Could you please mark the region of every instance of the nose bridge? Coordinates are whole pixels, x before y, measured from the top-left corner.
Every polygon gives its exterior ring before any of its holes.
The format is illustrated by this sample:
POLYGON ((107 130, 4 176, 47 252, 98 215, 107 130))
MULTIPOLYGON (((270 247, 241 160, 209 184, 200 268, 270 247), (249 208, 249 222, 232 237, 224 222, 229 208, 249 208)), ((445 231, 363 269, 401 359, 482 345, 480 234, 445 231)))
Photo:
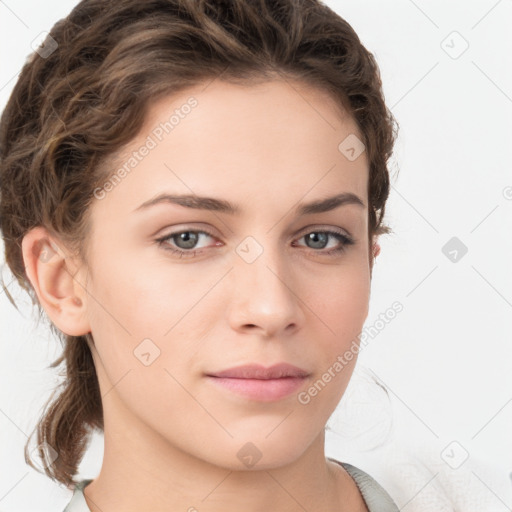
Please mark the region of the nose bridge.
POLYGON ((297 298, 293 292, 292 274, 286 264, 284 250, 280 248, 272 235, 262 235, 257 238, 253 236, 246 237, 235 249, 237 254, 232 275, 233 282, 231 301, 232 321, 240 327, 248 324, 260 327, 266 331, 274 331, 299 321, 297 298))
POLYGON ((274 295, 288 295, 290 292, 286 285, 286 280, 290 280, 285 263, 285 256, 282 248, 278 247, 276 242, 273 241, 272 235, 266 235, 264 241, 260 235, 257 240, 254 236, 248 236, 237 246, 236 251, 238 256, 235 268, 237 279, 243 282, 246 281, 250 288, 255 292, 261 289, 268 291, 267 296, 274 295))

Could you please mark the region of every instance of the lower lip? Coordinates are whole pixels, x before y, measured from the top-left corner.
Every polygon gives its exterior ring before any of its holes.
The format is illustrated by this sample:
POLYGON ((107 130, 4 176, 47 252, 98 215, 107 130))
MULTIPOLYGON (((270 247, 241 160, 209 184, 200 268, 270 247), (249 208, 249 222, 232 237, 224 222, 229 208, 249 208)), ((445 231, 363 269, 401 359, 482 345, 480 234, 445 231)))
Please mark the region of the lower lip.
POLYGON ((269 402, 279 400, 288 396, 297 391, 306 382, 306 377, 287 377, 276 379, 254 379, 214 377, 208 376, 209 380, 215 384, 231 391, 237 394, 242 395, 252 400, 269 402))

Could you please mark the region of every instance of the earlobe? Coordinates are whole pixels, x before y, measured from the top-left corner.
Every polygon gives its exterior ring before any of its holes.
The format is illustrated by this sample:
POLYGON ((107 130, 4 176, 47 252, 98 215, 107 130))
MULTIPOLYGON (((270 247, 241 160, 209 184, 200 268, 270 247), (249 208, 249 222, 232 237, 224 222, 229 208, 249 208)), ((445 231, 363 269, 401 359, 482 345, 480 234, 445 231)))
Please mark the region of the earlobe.
POLYGON ((376 258, 379 254, 381 249, 376 239, 375 238, 372 244, 370 258, 370 278, 372 278, 374 263, 375 265, 376 258))
POLYGON ((67 254, 62 244, 58 244, 45 228, 39 226, 29 231, 24 237, 22 243, 22 251, 26 272, 40 303, 54 325, 67 335, 79 336, 86 334, 90 329, 86 314, 86 303, 84 286, 78 280, 75 266, 71 256, 67 254))
POLYGON ((373 244, 373 258, 376 258, 379 254, 381 249, 380 246, 376 240, 373 244))

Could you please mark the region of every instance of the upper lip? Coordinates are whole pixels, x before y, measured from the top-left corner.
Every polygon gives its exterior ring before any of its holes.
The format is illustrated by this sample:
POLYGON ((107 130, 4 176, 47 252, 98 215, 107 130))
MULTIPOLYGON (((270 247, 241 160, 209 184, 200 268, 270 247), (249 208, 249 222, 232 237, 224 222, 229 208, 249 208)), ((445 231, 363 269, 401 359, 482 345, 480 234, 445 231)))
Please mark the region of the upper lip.
POLYGON ((262 380, 283 378, 286 377, 305 377, 309 375, 307 371, 296 366, 286 363, 281 363, 268 367, 257 364, 244 365, 209 374, 208 376, 228 378, 253 379, 262 379, 262 380))

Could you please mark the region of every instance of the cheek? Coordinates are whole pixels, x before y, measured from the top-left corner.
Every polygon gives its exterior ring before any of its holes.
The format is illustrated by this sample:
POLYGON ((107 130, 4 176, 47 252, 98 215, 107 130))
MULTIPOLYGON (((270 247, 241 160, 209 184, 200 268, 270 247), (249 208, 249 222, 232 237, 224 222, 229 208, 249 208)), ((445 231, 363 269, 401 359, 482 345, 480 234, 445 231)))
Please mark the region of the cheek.
POLYGON ((320 319, 325 326, 325 335, 321 337, 332 347, 341 348, 351 338, 359 334, 367 317, 369 309, 370 285, 369 271, 364 262, 360 264, 340 267, 339 271, 331 272, 320 279, 318 277, 306 285, 309 290, 307 303, 312 313, 317 316, 316 325, 320 319))
POLYGON ((369 308, 369 282, 363 278, 351 283, 349 279, 337 283, 339 289, 334 289, 325 308, 332 324, 332 330, 339 335, 340 342, 347 343, 347 337, 351 339, 360 332, 367 317, 369 308))
MULTIPOLYGON (((186 273, 177 264, 174 269, 169 265, 148 265, 143 268, 135 268, 135 261, 131 265, 126 258, 119 265, 111 263, 117 259, 113 258, 95 271, 95 280, 88 291, 91 297, 89 318, 94 339, 103 366, 111 382, 115 382, 130 370, 145 368, 158 368, 161 373, 165 367, 171 370, 185 368, 210 328, 211 323, 206 315, 214 317, 218 307, 206 293, 219 278, 211 273, 203 280, 195 279, 191 265, 186 273)), ((140 376, 143 380, 151 377, 148 369, 140 376)))
MULTIPOLYGON (((179 417, 172 411, 190 410, 194 403, 189 394, 181 387, 180 382, 188 388, 187 375, 193 370, 189 364, 201 333, 195 331, 197 325, 203 329, 203 325, 193 314, 189 317, 187 313, 193 304, 174 289, 180 285, 176 276, 161 272, 158 280, 151 277, 151 272, 131 272, 127 275, 126 269, 121 266, 110 267, 104 266, 95 276, 95 285, 91 286, 90 293, 96 300, 92 301, 90 321, 98 357, 95 362, 100 380, 104 386, 104 407, 117 411, 125 407, 138 417, 155 428, 166 429, 172 422, 179 423, 179 417), (115 387, 115 393, 107 392, 115 387)), ((182 435, 187 435, 185 426, 182 435)))
POLYGON ((313 314, 309 331, 315 336, 315 350, 314 355, 319 363, 315 389, 311 389, 311 397, 319 395, 312 407, 319 407, 321 401, 327 409, 335 408, 342 396, 348 384, 358 357, 360 341, 359 337, 368 314, 369 304, 370 281, 367 268, 364 263, 359 266, 353 266, 348 270, 332 274, 326 293, 317 292, 311 299, 313 314))

